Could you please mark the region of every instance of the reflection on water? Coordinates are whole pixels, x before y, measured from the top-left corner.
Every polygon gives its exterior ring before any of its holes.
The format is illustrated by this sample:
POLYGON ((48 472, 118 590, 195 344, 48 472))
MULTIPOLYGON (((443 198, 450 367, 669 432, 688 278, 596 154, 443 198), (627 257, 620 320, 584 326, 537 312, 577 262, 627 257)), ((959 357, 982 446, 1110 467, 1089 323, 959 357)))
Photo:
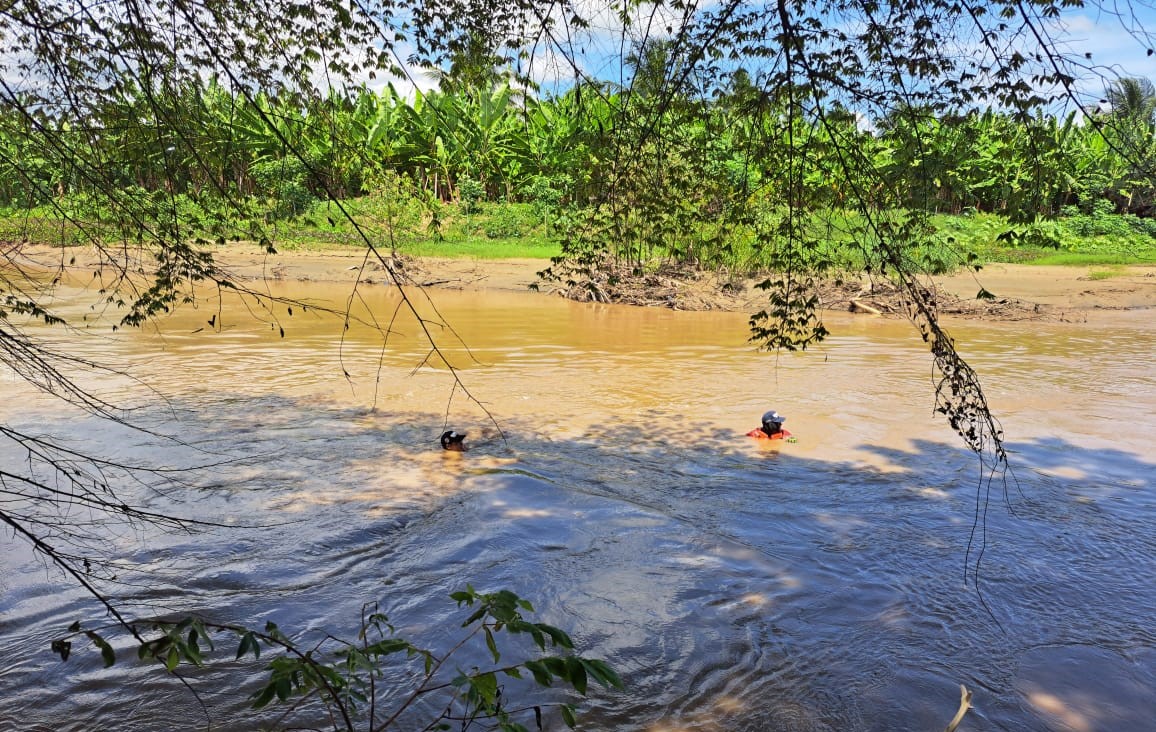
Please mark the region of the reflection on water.
MULTIPOLYGON (((362 602, 379 601, 405 633, 422 638, 458 621, 446 594, 469 582, 482 589, 507 587, 533 599, 542 619, 570 630, 584 653, 611 661, 629 684, 624 692, 592 694, 586 727, 609 730, 940 730, 955 711, 961 682, 976 692, 964 729, 1156 730, 1156 600, 1151 437, 1156 431, 1156 376, 1150 363, 1156 331, 1144 318, 1120 315, 1109 330, 1087 325, 961 324, 952 330, 980 372, 1012 444, 1015 479, 993 495, 981 568, 983 595, 963 583, 976 512, 977 464, 933 417, 929 362, 907 325, 876 320, 836 319, 832 341, 817 351, 781 357, 753 352, 744 342, 745 316, 591 306, 532 296, 437 292, 438 311, 469 344, 446 347, 472 391, 499 420, 503 435, 457 393, 437 361, 413 371, 428 351, 414 322, 398 320, 385 350, 364 326, 342 331, 315 311, 275 313, 275 326, 226 311, 221 332, 204 329, 205 311, 180 312, 155 333, 54 335, 77 353, 114 362, 166 397, 164 402, 128 378, 103 376, 90 385, 136 408, 135 422, 181 439, 180 444, 102 425, 25 391, 9 376, 0 385, 1 418, 131 462, 201 467, 187 490, 154 499, 162 508, 251 528, 179 536, 125 535, 115 538, 127 558, 152 576, 149 585, 122 588, 127 606, 141 613, 193 608, 225 621, 354 634, 362 602), (770 407, 786 414, 798 444, 761 444, 741 436, 770 407), (470 432, 471 453, 446 456, 436 445, 448 414, 449 426, 470 432)), ((173 680, 126 662, 107 673, 84 653, 63 666, 48 653, 48 642, 77 617, 99 620, 98 610, 7 543, 0 604, 2 729, 194 729, 205 724, 197 702, 173 680)), ((216 729, 250 729, 239 713, 254 677, 228 665, 191 681, 202 690, 216 729)), ((367 312, 388 319, 395 305, 385 288, 367 291, 367 312)), ((322 285, 301 285, 292 294, 320 302, 339 295, 322 285)))

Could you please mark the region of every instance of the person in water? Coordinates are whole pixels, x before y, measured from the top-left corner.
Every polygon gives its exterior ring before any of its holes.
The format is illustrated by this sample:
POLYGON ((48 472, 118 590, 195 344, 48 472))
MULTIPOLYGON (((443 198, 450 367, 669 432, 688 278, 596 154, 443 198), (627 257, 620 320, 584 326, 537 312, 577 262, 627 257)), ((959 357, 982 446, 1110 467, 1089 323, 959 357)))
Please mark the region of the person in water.
POLYGON ((444 450, 451 451, 464 452, 466 448, 463 443, 467 433, 460 433, 450 430, 443 433, 440 438, 440 444, 444 450))
POLYGON ((791 433, 782 427, 786 418, 771 409, 762 416, 762 426, 747 433, 747 436, 759 439, 787 439, 792 437, 791 433))

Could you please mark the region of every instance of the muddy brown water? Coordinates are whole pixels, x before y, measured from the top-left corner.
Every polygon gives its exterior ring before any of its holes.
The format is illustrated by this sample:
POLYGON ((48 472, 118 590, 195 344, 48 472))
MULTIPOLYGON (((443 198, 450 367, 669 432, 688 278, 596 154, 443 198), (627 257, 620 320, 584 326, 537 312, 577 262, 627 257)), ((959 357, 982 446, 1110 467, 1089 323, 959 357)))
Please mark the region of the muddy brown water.
MULTIPOLYGON (((8 371, 0 379, 2 421, 126 462, 191 470, 183 487, 124 489, 162 510, 247 527, 176 536, 123 528, 109 538, 130 576, 148 581, 116 588, 125 607, 142 616, 183 609, 255 627, 270 619, 297 637, 354 636, 363 602, 379 602, 402 632, 433 647, 444 647, 461 616, 446 595, 469 582, 481 589, 511 588, 533 601, 540 619, 570 631, 583 654, 607 660, 624 676, 625 691, 594 690, 582 704, 584 728, 598 730, 941 730, 956 710, 961 682, 975 693, 963 730, 1156 730, 1156 452, 1156 376, 1152 311, 1118 313, 1091 324, 956 323, 951 330, 981 376, 1014 452, 1014 483, 992 491, 977 593, 970 544, 980 491, 978 463, 933 415, 931 366, 915 333, 903 322, 831 316, 832 339, 812 352, 779 356, 754 352, 745 342, 745 316, 576 304, 529 294, 436 292, 422 310, 471 392, 499 422, 504 436, 453 385, 411 318, 398 317, 388 342, 357 322, 346 331, 316 308, 185 308, 152 331, 110 333, 109 328, 37 331, 76 354, 112 364, 130 375, 78 373, 81 382, 127 408, 131 422, 172 439, 103 423, 29 391, 8 371), (742 436, 771 407, 785 414, 798 443, 767 445, 742 436), (447 425, 470 433, 465 455, 443 454, 436 442, 447 425)), ((243 698, 254 689, 260 668, 224 661, 189 678, 200 700, 171 678, 127 659, 108 671, 78 642, 76 657, 62 665, 48 647, 71 621, 104 622, 99 609, 4 534, 0 586, 0 730, 254 730, 243 698)), ((391 290, 369 287, 355 313, 387 325, 398 303, 391 290)), ((296 283, 277 294, 342 306, 344 287, 296 283)), ((91 294, 62 291, 61 304, 77 318, 88 312, 91 294)), ((537 702, 566 697, 509 687, 537 702)), ((22 455, 4 443, 0 457, 10 468, 22 455)), ((484 662, 484 651, 462 657, 462 666, 484 662)))

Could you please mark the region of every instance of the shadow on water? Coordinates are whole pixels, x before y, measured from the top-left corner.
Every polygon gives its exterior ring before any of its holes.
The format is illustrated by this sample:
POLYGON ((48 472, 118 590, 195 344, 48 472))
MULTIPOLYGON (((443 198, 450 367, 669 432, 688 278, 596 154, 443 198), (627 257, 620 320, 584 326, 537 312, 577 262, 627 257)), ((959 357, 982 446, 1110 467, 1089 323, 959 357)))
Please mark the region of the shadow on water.
MULTIPOLYGON (((270 619, 301 637, 353 636, 363 602, 379 601, 404 634, 434 648, 446 648, 460 619, 446 595, 469 582, 483 590, 509 588, 533 600, 542 620, 569 630, 584 655, 604 658, 624 675, 625 692, 594 691, 585 706, 587 730, 921 730, 942 728, 954 712, 961 682, 975 691, 975 707, 962 729, 1035 730, 1156 729, 1156 661, 1152 463, 1124 451, 1092 450, 1059 438, 1013 443, 1017 484, 1009 493, 1012 517, 998 486, 981 529, 980 592, 963 582, 981 487, 975 459, 963 449, 923 439, 904 450, 863 445, 881 460, 877 466, 799 456, 795 445, 758 441, 686 419, 672 429, 658 414, 602 423, 574 436, 545 435, 526 422, 504 422, 505 440, 491 427, 469 424, 471 452, 446 454, 437 447, 443 416, 331 408, 306 399, 217 395, 200 402, 173 402, 157 424, 176 416, 186 448, 87 422, 37 423, 81 444, 95 434, 126 458, 174 465, 216 464, 196 472, 195 487, 153 501, 176 513, 249 526, 189 536, 136 534, 112 537, 116 549, 146 575, 147 583, 117 588, 124 606, 142 614, 186 610, 255 627, 270 619)), ((59 580, 33 562, 10 557, 0 610, 5 649, 0 678, 7 691, 0 727, 27 729, 197 729, 206 723, 196 701, 172 679, 127 661, 105 672, 91 653, 62 664, 49 654, 48 642, 78 616, 97 621, 94 603, 74 592, 59 593, 59 580)), ((252 728, 242 711, 259 669, 225 663, 194 679, 217 730, 252 728)))

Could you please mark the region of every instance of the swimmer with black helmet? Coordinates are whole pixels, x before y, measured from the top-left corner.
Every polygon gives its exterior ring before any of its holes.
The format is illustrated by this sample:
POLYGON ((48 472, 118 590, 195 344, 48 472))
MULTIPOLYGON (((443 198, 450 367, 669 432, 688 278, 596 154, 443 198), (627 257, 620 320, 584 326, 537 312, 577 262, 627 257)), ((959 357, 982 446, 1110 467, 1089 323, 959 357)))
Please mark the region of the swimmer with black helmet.
POLYGON ((747 433, 747 436, 759 439, 781 439, 793 441, 792 434, 782 426, 786 418, 773 410, 765 412, 761 420, 762 426, 747 433))
POLYGON ((448 430, 441 435, 440 440, 440 444, 444 450, 458 452, 463 452, 467 449, 464 445, 464 440, 468 433, 459 433, 453 430, 448 430))

